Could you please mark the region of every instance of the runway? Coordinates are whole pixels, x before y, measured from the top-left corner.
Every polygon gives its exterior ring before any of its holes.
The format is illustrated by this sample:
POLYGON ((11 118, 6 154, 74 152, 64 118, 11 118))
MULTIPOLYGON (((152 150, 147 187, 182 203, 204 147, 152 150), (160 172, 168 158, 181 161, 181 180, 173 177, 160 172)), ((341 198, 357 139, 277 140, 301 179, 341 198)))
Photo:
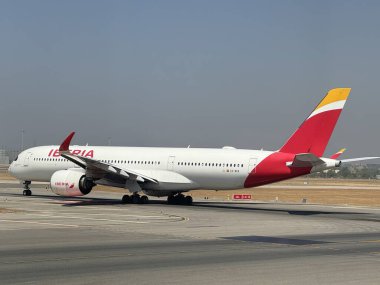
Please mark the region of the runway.
POLYGON ((218 202, 195 201, 194 207, 167 205, 159 199, 147 205, 122 205, 119 201, 122 194, 114 193, 95 192, 84 198, 65 199, 56 196, 41 186, 33 191, 35 196, 23 197, 21 191, 9 185, 3 185, 0 189, 0 275, 2 284, 220 284, 378 284, 380 277, 380 209, 335 207, 312 205, 218 202))

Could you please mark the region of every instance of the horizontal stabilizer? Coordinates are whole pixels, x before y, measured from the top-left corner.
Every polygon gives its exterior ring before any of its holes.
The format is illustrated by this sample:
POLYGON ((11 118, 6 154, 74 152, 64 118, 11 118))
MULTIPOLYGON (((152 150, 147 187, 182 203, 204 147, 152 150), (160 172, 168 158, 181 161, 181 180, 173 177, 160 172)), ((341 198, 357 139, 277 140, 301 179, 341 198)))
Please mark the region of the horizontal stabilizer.
POLYGON ((288 162, 287 165, 289 167, 313 167, 324 164, 324 161, 318 157, 311 153, 304 153, 302 154, 297 154, 292 162, 288 162))
POLYGON ((348 163, 361 161, 370 160, 376 159, 380 159, 380 157, 360 157, 362 158, 358 158, 346 159, 340 161, 343 163, 348 163))

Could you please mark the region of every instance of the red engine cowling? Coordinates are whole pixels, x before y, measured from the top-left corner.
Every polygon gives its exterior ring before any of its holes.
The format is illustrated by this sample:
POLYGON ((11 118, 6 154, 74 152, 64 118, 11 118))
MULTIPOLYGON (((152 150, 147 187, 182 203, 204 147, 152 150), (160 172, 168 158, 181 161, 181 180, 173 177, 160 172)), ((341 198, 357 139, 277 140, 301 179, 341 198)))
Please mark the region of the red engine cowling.
POLYGON ((62 196, 72 197, 77 196, 81 196, 89 194, 95 184, 93 182, 91 178, 86 177, 84 173, 78 171, 68 170, 61 170, 57 171, 52 175, 50 183, 52 191, 56 194, 62 196))

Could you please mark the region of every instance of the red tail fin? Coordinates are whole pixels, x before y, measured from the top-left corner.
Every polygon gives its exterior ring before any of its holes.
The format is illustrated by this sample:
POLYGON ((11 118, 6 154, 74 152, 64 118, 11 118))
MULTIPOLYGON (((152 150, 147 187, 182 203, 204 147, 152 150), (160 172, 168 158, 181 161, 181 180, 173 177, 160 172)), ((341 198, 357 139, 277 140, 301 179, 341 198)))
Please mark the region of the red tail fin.
POLYGON ((312 153, 319 157, 323 156, 323 154, 331 136, 351 89, 349 88, 339 88, 330 90, 324 98, 311 114, 301 125, 282 147, 279 151, 284 152, 297 154, 300 153, 312 153))

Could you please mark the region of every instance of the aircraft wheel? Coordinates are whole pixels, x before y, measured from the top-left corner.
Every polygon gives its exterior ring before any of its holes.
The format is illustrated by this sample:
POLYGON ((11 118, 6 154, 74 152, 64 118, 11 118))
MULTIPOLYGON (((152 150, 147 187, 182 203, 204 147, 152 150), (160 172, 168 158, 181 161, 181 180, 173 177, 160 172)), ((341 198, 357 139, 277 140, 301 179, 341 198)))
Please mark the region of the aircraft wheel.
POLYGON ((184 204, 187 205, 192 205, 193 201, 193 198, 190 196, 186 196, 184 199, 184 204))
POLYGON ((125 204, 131 203, 132 201, 132 200, 131 196, 127 195, 123 195, 122 199, 122 203, 125 204))
POLYGON ((171 195, 170 194, 167 198, 167 200, 168 204, 173 205, 171 204, 175 204, 175 196, 171 195))
POLYGON ((186 197, 182 194, 178 194, 176 195, 169 195, 167 200, 168 202, 168 204, 177 205, 191 205, 192 203, 192 197, 190 196, 186 196, 186 197))
POLYGON ((141 200, 140 195, 136 194, 134 195, 132 195, 131 200, 132 198, 132 203, 135 204, 139 204, 141 200))
POLYGON ((178 194, 176 197, 176 204, 180 205, 184 205, 185 203, 185 199, 186 199, 184 195, 182 194, 178 194))
POLYGON ((31 196, 32 195, 32 191, 30 190, 23 190, 23 195, 26 196, 31 196))
POLYGON ((149 198, 145 195, 141 196, 140 200, 140 204, 147 204, 149 202, 149 198))

